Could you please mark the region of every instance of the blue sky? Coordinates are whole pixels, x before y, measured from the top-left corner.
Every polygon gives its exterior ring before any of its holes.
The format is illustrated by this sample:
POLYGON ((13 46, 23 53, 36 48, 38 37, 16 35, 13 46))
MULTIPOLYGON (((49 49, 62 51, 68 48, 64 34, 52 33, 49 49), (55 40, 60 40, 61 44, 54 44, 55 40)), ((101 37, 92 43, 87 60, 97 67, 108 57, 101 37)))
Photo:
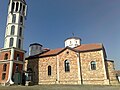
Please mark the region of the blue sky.
MULTIPOLYGON (((80 37, 82 40, 82 44, 97 43, 102 43, 105 47, 107 53, 108 59, 114 60, 115 62, 116 69, 120 69, 120 0, 26 0, 28 5, 28 13, 26 22, 25 26, 24 41, 24 49, 28 51, 29 44, 36 42, 43 44, 44 46, 45 47, 53 49, 55 48, 64 47, 64 40, 69 37, 71 37, 74 32, 75 36, 80 37)), ((6 22, 7 10, 8 0, 0 0, 0 46, 2 49, 3 45, 5 28, 6 22)))

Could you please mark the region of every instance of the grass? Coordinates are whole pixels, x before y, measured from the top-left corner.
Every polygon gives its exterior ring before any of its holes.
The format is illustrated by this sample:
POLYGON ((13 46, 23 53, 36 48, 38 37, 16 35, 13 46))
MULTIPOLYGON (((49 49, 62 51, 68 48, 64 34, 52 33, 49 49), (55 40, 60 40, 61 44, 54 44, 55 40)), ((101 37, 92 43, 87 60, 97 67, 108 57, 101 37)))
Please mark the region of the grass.
POLYGON ((120 90, 120 86, 100 86, 86 85, 37 85, 35 86, 0 86, 0 90, 120 90))

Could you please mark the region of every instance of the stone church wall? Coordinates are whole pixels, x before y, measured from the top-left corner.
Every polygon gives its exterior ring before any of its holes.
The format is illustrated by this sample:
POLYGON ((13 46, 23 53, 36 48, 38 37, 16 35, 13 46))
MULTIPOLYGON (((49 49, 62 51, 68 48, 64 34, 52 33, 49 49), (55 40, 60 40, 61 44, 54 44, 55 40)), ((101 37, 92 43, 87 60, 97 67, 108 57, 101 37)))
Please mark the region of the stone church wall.
POLYGON ((81 84, 81 79, 77 77, 81 77, 77 75, 79 75, 78 72, 79 69, 77 68, 79 67, 78 64, 77 60, 78 56, 77 58, 77 53, 71 50, 68 49, 58 55, 59 65, 59 83, 62 84, 81 84), (65 60, 69 60, 70 64, 70 71, 69 72, 65 72, 65 65, 64 64, 65 60))
POLYGON ((111 85, 118 84, 118 80, 116 75, 114 65, 114 61, 108 60, 106 62, 107 71, 109 80, 110 80, 110 83, 111 85))
POLYGON ((51 57, 40 58, 39 63, 39 84, 55 84, 56 82, 56 56, 49 56, 51 57), (48 75, 48 66, 51 66, 51 75, 48 75))
POLYGON ((105 84, 105 75, 106 77, 105 73, 106 74, 104 70, 105 66, 104 67, 103 55, 102 50, 98 50, 100 51, 96 51, 84 52, 80 53, 81 61, 81 70, 83 82, 83 84, 105 84), (91 70, 91 62, 94 61, 96 62, 96 70, 91 70))

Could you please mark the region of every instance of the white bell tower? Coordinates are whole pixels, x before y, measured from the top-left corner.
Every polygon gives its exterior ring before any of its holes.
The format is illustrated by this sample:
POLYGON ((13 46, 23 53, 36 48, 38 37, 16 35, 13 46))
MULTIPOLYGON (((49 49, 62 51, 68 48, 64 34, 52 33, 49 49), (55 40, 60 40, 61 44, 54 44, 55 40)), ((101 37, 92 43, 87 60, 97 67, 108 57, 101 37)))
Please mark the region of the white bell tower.
POLYGON ((25 0, 9 0, 8 9, 8 14, 7 19, 6 30, 5 35, 4 48, 0 50, 0 68, 1 66, 0 71, 1 71, 0 76, 0 83, 11 84, 20 84, 22 79, 23 67, 24 69, 25 51, 23 49, 24 30, 25 25, 24 21, 25 22, 27 8, 27 4, 26 4, 25 0), (19 78, 20 79, 13 77, 16 76, 16 74, 18 78, 19 76, 19 78), (13 78, 14 78, 14 80, 13 82, 13 78))
POLYGON ((23 38, 24 30, 24 23, 26 15, 27 7, 25 0, 9 0, 8 12, 7 21, 6 28, 5 39, 4 44, 4 48, 8 48, 13 47, 20 49, 23 49, 23 42, 24 36, 23 38))

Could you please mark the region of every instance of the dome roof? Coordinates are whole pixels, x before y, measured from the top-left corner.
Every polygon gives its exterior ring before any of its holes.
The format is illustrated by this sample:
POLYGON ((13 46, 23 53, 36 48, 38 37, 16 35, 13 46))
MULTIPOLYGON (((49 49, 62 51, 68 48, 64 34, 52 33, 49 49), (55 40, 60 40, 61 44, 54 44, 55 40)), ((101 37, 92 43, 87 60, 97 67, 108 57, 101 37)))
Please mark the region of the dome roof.
POLYGON ((42 45, 38 43, 33 43, 28 46, 30 47, 34 45, 37 45, 42 47, 44 45, 42 45))
POLYGON ((81 38, 77 37, 70 37, 66 39, 65 40, 65 41, 69 39, 77 39, 81 40, 81 38))

